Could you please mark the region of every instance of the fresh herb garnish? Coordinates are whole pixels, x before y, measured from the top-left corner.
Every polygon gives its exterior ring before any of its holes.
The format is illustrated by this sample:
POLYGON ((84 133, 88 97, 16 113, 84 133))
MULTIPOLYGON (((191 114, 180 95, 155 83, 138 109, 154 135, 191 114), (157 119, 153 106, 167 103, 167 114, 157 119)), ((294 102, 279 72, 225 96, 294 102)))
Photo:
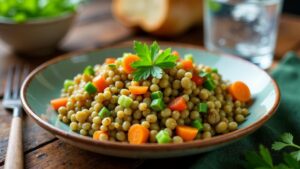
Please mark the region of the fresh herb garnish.
POLYGON ((246 161, 245 168, 250 169, 300 169, 300 146, 293 143, 293 136, 289 133, 285 133, 281 136, 281 140, 279 141, 274 142, 272 146, 272 149, 277 151, 282 149, 286 147, 292 147, 297 149, 296 151, 292 151, 292 152, 288 154, 286 153, 283 154, 283 161, 282 161, 278 164, 274 164, 272 157, 268 149, 262 145, 259 146, 259 153, 258 153, 254 151, 247 152, 245 155, 246 161))
POLYGON ((175 66, 176 64, 177 57, 171 53, 171 48, 168 48, 161 52, 160 53, 160 48, 157 42, 153 42, 149 47, 145 42, 144 44, 140 42, 136 41, 134 41, 134 49, 136 53, 140 59, 132 64, 131 66, 136 69, 133 73, 134 80, 137 81, 144 80, 151 76, 160 79, 162 78, 163 70, 164 69, 171 68, 175 66))
POLYGON ((293 141, 293 135, 289 133, 285 133, 281 136, 280 141, 277 141, 272 144, 272 148, 273 150, 277 150, 277 151, 287 147, 292 147, 298 149, 295 151, 291 152, 291 155, 298 161, 300 161, 300 146, 295 144, 293 141))

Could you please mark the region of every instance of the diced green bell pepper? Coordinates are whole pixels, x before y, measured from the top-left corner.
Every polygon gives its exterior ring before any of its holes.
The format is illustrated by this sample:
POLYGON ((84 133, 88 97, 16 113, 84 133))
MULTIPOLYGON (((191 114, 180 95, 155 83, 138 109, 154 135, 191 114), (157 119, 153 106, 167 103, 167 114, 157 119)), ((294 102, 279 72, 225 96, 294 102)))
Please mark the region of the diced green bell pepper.
POLYGON ((90 82, 89 82, 85 85, 84 89, 88 94, 92 94, 97 92, 97 88, 90 82))
POLYGON ((165 107, 165 105, 162 99, 163 98, 160 98, 152 100, 150 107, 154 110, 156 111, 160 111, 164 109, 165 107))

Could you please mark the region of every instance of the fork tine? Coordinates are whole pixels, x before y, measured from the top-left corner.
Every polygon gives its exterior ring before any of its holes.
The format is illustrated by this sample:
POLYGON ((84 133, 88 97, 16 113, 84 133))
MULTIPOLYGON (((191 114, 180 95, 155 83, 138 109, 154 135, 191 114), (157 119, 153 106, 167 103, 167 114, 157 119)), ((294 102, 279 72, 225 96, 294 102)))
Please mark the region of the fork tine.
POLYGON ((19 85, 21 80, 20 79, 20 70, 21 72, 20 67, 18 64, 15 68, 14 78, 13 93, 13 99, 17 99, 19 91, 20 85, 19 85))
POLYGON ((30 70, 30 66, 28 64, 24 66, 23 70, 22 81, 21 79, 20 86, 22 84, 24 80, 27 76, 28 75, 30 70))
POLYGON ((13 66, 9 68, 8 73, 6 79, 5 91, 4 95, 4 99, 9 99, 11 96, 11 89, 12 85, 13 75, 14 66, 13 66))

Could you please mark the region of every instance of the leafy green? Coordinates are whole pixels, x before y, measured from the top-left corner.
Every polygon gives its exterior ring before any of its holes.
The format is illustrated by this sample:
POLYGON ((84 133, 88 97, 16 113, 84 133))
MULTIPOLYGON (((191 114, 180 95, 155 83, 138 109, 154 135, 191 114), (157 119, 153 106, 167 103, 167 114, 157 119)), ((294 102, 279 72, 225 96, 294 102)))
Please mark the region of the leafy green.
POLYGON ((151 76, 159 79, 162 78, 163 73, 163 69, 171 68, 175 66, 176 64, 177 57, 171 53, 171 49, 169 48, 160 52, 160 48, 157 42, 153 42, 149 47, 145 42, 144 44, 140 42, 136 41, 134 41, 134 49, 139 58, 141 59, 131 64, 132 67, 136 69, 133 73, 133 76, 135 81, 144 80, 151 76))
POLYGON ((13 20, 11 21, 20 22, 24 22, 31 19, 42 18, 46 18, 58 16, 64 14, 62 13, 72 12, 76 10, 81 1, 82 0, 0 0, 0 19, 13 20))
POLYGON ((295 144, 293 141, 293 135, 289 133, 285 133, 280 137, 280 141, 273 142, 272 149, 277 151, 282 149, 286 147, 292 147, 297 149, 299 149, 288 154, 284 153, 283 156, 283 161, 276 165, 273 162, 272 156, 267 148, 261 145, 259 147, 259 153, 258 153, 254 151, 247 152, 245 155, 246 162, 245 164, 245 168, 250 169, 300 169, 300 146, 295 144))
POLYGON ((300 146, 295 144, 293 141, 293 135, 289 133, 285 133, 280 137, 280 141, 277 141, 272 144, 272 149, 276 150, 280 150, 287 147, 292 147, 298 149, 298 150, 291 152, 292 157, 293 157, 298 161, 300 161, 300 146))

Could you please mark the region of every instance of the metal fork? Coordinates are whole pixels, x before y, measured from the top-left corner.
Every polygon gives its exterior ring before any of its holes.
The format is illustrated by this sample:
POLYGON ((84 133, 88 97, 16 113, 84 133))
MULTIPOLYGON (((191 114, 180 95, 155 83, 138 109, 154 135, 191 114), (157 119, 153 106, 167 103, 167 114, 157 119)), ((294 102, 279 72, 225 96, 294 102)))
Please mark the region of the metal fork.
POLYGON ((8 143, 8 145, 5 162, 5 169, 19 169, 23 168, 24 163, 23 160, 23 156, 22 133, 22 105, 20 99, 20 87, 23 80, 28 74, 29 72, 29 66, 24 66, 23 69, 19 66, 12 66, 9 70, 7 77, 5 90, 4 97, 2 104, 3 104, 4 108, 13 110, 13 115, 8 143))

